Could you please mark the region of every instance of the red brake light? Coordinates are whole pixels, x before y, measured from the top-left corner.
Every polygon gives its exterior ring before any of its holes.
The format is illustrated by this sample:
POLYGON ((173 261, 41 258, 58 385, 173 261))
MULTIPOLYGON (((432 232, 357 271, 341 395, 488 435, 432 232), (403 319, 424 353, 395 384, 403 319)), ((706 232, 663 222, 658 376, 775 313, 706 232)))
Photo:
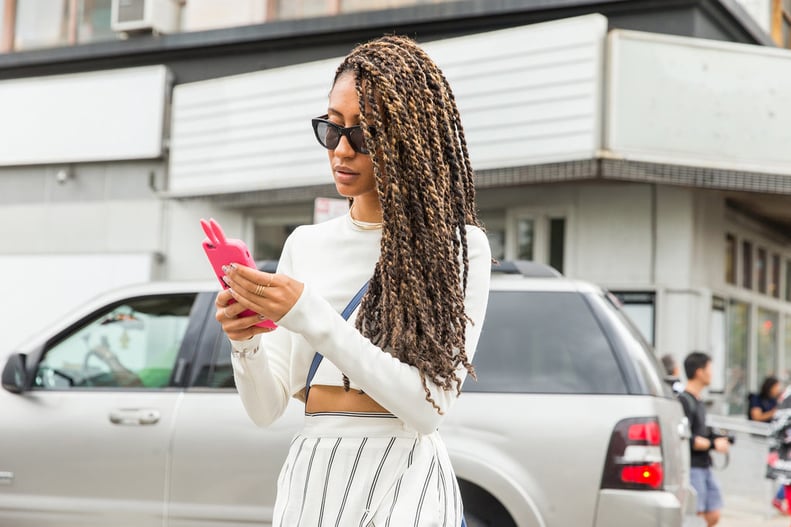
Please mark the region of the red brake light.
POLYGON ((632 465, 623 467, 621 474, 621 478, 624 483, 631 483, 641 485, 645 485, 653 489, 657 489, 661 488, 663 481, 663 469, 661 463, 653 463, 646 465, 632 465))
POLYGON ((629 425, 628 432, 628 440, 645 442, 649 445, 661 446, 661 431, 657 421, 646 421, 629 425))
POLYGON ((601 489, 658 490, 663 489, 664 475, 661 428, 657 417, 630 418, 619 421, 613 429, 602 476, 601 489))

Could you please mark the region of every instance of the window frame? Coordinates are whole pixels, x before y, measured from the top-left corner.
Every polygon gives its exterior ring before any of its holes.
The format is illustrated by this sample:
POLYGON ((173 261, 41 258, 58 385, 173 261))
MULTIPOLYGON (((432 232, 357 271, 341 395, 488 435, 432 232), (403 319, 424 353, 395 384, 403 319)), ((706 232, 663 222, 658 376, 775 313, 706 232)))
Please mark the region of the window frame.
POLYGON ((564 275, 569 274, 569 270, 574 268, 574 242, 572 229, 573 221, 573 209, 565 207, 520 207, 505 209, 505 260, 517 260, 519 241, 518 237, 519 221, 527 219, 533 221, 533 262, 550 265, 551 247, 551 220, 556 219, 564 219, 563 260, 563 269, 557 269, 564 275))
POLYGON ((197 317, 198 299, 201 293, 197 291, 155 293, 131 296, 113 301, 103 305, 78 319, 50 338, 40 346, 36 352, 28 355, 29 361, 26 367, 32 380, 37 375, 40 366, 52 349, 101 317, 121 306, 133 302, 141 301, 164 296, 194 296, 188 317, 187 327, 180 343, 167 384, 162 387, 143 387, 135 386, 125 387, 103 386, 71 387, 63 388, 53 387, 44 388, 36 385, 31 381, 30 391, 38 393, 64 393, 111 392, 115 393, 134 392, 150 393, 155 392, 180 391, 183 387, 179 379, 183 374, 191 358, 189 355, 194 348, 194 334, 202 332, 202 321, 204 317, 197 317))

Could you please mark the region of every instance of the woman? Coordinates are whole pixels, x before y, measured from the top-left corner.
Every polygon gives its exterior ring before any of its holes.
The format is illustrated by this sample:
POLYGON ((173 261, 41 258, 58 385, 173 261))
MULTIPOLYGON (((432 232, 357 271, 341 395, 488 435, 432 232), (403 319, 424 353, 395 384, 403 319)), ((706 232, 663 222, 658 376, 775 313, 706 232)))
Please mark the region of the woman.
MULTIPOLYGON (((750 420, 765 422, 771 422, 777 412, 778 400, 782 392, 782 386, 779 380, 773 376, 768 376, 764 379, 759 394, 751 393, 748 397, 748 401, 749 405, 748 410, 750 420)), ((783 514, 788 514, 788 503, 786 496, 790 489, 785 485, 781 485, 772 501, 772 505, 783 514)))
POLYGON ((749 418, 756 421, 767 422, 771 421, 777 409, 778 399, 782 392, 782 387, 778 379, 773 376, 767 376, 763 382, 759 394, 750 394, 749 399, 749 418))
POLYGON ((293 442, 278 480, 278 494, 274 512, 274 526, 325 525, 458 526, 462 521, 462 506, 456 479, 437 428, 458 398, 478 341, 487 305, 491 254, 475 210, 473 178, 464 135, 452 91, 442 73, 424 51, 408 38, 387 36, 356 47, 338 67, 330 94, 327 115, 313 120, 316 138, 326 148, 337 191, 352 202, 349 215, 317 225, 299 227, 286 241, 276 275, 238 266, 226 268, 229 290, 218 294, 216 317, 233 344, 233 365, 237 387, 249 416, 259 425, 269 425, 282 414, 291 396, 307 401, 304 428, 293 442), (371 281, 358 310, 347 322, 338 314, 366 281, 371 281), (317 351, 325 356, 307 388, 306 375, 317 351), (262 318, 274 319, 280 327, 271 331, 254 325, 262 318), (261 315, 238 318, 246 307, 261 315))

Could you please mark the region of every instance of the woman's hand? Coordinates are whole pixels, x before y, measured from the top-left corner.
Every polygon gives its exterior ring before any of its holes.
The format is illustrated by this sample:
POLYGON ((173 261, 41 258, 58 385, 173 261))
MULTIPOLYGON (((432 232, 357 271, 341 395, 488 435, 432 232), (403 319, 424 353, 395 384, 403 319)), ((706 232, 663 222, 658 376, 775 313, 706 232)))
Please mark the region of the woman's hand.
POLYGON ((304 288, 304 284, 286 275, 262 272, 245 266, 232 264, 223 268, 226 274, 224 279, 231 289, 220 292, 216 300, 216 318, 229 338, 233 340, 247 340, 258 334, 269 332, 271 329, 255 326, 263 319, 269 319, 276 322, 292 308, 301 295, 304 288), (245 309, 249 309, 260 315, 237 318, 245 309))

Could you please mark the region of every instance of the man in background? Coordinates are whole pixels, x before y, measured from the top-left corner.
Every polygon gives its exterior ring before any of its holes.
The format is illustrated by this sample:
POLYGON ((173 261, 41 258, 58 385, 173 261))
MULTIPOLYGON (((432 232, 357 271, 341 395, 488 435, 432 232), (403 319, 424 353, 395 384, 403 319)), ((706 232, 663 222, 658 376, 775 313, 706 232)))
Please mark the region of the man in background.
POLYGON ((674 394, 677 395, 681 393, 684 389, 684 385, 682 383, 680 378, 681 374, 680 369, 673 356, 668 353, 660 358, 665 372, 665 381, 671 388, 674 394))
POLYGON ((710 451, 715 450, 722 453, 728 453, 729 443, 727 438, 714 436, 706 425, 706 410, 700 395, 711 382, 712 372, 711 358, 703 352, 692 352, 685 359, 684 368, 688 381, 684 391, 678 396, 689 422, 691 433, 690 443, 691 453, 691 463, 690 480, 697 493, 697 512, 706 522, 708 527, 712 527, 719 522, 723 502, 720 488, 712 473, 710 451))

